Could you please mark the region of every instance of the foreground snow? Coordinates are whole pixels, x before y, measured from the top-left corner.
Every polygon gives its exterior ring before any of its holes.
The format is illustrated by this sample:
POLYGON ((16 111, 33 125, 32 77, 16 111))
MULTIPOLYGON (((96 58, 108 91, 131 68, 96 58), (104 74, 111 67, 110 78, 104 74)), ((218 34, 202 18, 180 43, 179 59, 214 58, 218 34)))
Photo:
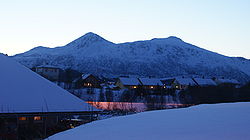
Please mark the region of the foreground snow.
POLYGON ((146 112, 128 116, 117 117, 98 121, 63 132, 57 134, 48 138, 51 140, 82 140, 80 139, 89 140, 95 140, 99 139, 106 140, 179 140, 250 140, 250 103, 231 103, 229 104, 203 105, 188 108, 146 112))

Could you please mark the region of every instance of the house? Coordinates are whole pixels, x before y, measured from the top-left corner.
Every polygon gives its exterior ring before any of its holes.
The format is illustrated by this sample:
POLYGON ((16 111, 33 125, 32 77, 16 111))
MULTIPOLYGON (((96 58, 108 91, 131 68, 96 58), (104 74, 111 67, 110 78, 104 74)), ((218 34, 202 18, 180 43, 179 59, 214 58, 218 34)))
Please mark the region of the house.
POLYGON ((63 71, 59 68, 51 65, 43 65, 35 67, 35 72, 42 76, 51 81, 59 81, 61 71, 63 71))
POLYGON ((178 77, 174 77, 176 78, 168 78, 164 80, 163 81, 165 86, 170 87, 181 90, 185 90, 186 89, 190 86, 197 86, 197 85, 192 78, 178 77))
MULTIPOLYGON (((1 65, 0 74, 0 139, 12 139, 13 137, 16 139, 20 139, 25 136, 28 139, 38 139, 39 134, 44 134, 43 136, 45 137, 59 131, 56 126, 60 125, 62 128, 61 119, 63 118, 75 115, 86 115, 91 116, 99 111, 99 110, 92 106, 86 103, 80 99, 61 88, 57 86, 53 83, 41 77, 37 74, 8 57, 0 54, 0 67, 1 65), (31 137, 32 134, 35 137, 31 137)), ((67 126, 65 123, 65 127, 67 126)))
POLYGON ((114 84, 117 78, 113 77, 112 79, 111 77, 99 76, 99 80, 100 79, 102 83, 109 84, 114 84))
POLYGON ((154 78, 138 78, 138 80, 139 80, 141 84, 144 89, 152 89, 163 88, 163 84, 161 80, 162 79, 154 78))
POLYGON ((100 79, 97 77, 91 74, 83 74, 81 77, 73 81, 75 86, 74 87, 79 89, 80 88, 84 88, 88 87, 95 88, 100 88, 102 83, 100 79))
POLYGON ((212 79, 204 78, 193 78, 194 82, 199 86, 203 87, 210 86, 216 86, 217 85, 212 79))
POLYGON ((101 86, 106 89, 119 90, 120 88, 119 87, 115 85, 117 78, 113 78, 101 77, 102 82, 101 86))
POLYGON ((164 86, 164 88, 165 88, 169 89, 174 87, 173 84, 173 83, 175 79, 173 78, 167 79, 169 78, 161 80, 164 86))
POLYGON ((122 89, 127 89, 125 88, 130 89, 134 89, 139 88, 137 87, 141 85, 141 84, 139 80, 138 79, 138 78, 123 77, 119 77, 121 78, 118 78, 115 84, 116 86, 122 89))

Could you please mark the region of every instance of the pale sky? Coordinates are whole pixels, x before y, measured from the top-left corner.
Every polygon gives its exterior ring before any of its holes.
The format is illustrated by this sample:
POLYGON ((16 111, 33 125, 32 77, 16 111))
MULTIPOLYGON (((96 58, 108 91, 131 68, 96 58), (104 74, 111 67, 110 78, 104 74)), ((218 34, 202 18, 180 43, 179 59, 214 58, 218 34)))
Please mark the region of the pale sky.
POLYGON ((229 56, 241 56, 250 59, 250 0, 0 0, 0 52, 11 55, 27 51, 37 46, 55 47, 64 45, 88 32, 93 32, 98 34, 108 40, 115 43, 130 42, 140 40, 148 40, 154 38, 164 38, 170 36, 176 36, 187 42, 209 50, 229 56))

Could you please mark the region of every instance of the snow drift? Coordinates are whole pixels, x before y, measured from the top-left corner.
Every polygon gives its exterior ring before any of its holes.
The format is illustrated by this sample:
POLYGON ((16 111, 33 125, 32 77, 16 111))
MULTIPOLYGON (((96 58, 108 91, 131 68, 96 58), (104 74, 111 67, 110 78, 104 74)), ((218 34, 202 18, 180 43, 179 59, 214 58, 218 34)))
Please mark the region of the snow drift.
POLYGON ((106 140, 167 140, 165 139, 174 140, 246 140, 250 139, 250 135, 249 131, 250 127, 250 103, 230 103, 226 104, 204 105, 195 106, 188 108, 157 111, 146 112, 138 114, 113 118, 97 121, 63 132, 54 135, 48 138, 51 140, 70 140, 68 139, 77 140, 99 140, 97 139, 106 140))

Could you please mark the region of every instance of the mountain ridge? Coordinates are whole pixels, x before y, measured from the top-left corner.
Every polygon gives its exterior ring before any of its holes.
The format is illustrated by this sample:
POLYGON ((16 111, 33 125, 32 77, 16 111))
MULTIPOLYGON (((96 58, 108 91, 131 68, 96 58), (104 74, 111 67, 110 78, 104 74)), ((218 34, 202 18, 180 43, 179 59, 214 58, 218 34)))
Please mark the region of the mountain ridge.
POLYGON ((188 75, 190 74, 212 76, 220 76, 237 79, 243 82, 249 81, 250 75, 250 61, 245 61, 248 59, 237 57, 229 57, 199 47, 185 42, 178 37, 172 36, 165 38, 156 38, 148 40, 120 43, 113 43, 92 32, 90 32, 63 46, 51 48, 48 48, 39 46, 21 54, 19 54, 12 57, 26 66, 31 67, 37 66, 46 63, 63 68, 71 68, 84 73, 91 73, 99 75, 117 76, 122 75, 154 76, 159 77, 165 77, 179 75, 188 75))

